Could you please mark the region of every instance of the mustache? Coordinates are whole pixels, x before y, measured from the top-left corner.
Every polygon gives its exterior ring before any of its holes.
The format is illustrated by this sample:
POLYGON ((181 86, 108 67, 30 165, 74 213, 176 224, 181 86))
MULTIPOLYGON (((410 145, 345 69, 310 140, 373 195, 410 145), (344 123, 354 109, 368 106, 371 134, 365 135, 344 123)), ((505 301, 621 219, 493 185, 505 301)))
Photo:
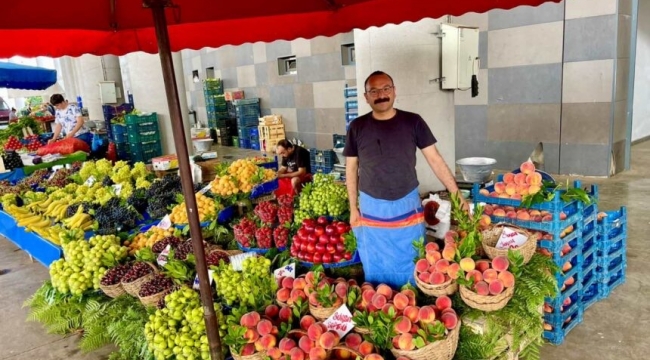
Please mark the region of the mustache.
POLYGON ((385 102, 389 102, 391 100, 388 98, 379 98, 374 101, 374 104, 377 104, 385 102))

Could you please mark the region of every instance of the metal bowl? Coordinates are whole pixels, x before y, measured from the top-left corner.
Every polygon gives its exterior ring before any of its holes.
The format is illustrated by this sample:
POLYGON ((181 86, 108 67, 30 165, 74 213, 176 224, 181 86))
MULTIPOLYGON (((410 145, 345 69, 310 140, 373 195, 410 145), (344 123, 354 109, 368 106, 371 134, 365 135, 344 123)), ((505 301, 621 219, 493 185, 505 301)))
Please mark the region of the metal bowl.
POLYGON ((493 166, 498 162, 495 159, 482 157, 471 157, 457 160, 456 163, 459 167, 465 181, 475 183, 484 183, 488 181, 492 175, 493 166))

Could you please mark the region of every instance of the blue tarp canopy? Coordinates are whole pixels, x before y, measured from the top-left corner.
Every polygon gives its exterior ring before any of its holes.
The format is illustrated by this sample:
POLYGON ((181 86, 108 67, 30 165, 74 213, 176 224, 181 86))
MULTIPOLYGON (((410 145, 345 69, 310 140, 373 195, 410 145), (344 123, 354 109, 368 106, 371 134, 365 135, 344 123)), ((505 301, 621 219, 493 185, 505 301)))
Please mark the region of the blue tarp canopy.
POLYGON ((57 74, 56 70, 38 67, 17 64, 5 62, 0 62, 0 88, 20 89, 29 90, 44 90, 55 84, 57 80, 57 74))

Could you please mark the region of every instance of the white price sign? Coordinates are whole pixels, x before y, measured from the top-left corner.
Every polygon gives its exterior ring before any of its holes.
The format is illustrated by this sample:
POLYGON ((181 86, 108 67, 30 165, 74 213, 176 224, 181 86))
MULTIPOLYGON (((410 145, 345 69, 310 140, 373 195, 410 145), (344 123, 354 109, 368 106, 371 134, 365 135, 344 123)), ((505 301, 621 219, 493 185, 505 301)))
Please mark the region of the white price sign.
MULTIPOLYGON (((193 289, 197 290, 200 288, 199 283, 199 278, 197 273, 193 285, 193 289)), ((210 269, 208 269, 209 283, 212 284, 213 282, 213 276, 214 270, 210 269)))
POLYGON ((96 181, 95 177, 91 175, 85 182, 84 185, 89 186, 89 187, 93 186, 96 181))
POLYGON ((256 254, 251 252, 247 253, 245 253, 234 255, 229 257, 231 265, 235 271, 242 271, 243 269, 242 265, 244 260, 250 257, 256 256, 256 254))
POLYGON ((122 188, 122 184, 115 184, 117 185, 113 185, 113 188, 115 195, 119 196, 121 192, 122 188))
POLYGON ((352 320, 352 315, 347 306, 344 304, 338 309, 327 319, 323 323, 328 330, 334 331, 342 338, 349 332, 353 329, 355 324, 352 320))
POLYGON ((295 265, 296 264, 292 263, 290 264, 285 266, 277 269, 274 271, 274 275, 276 280, 283 277, 288 277, 295 278, 295 265))
POLYGON ((198 193, 200 194, 204 194, 211 189, 211 184, 208 184, 208 185, 201 189, 198 193))
POLYGON ((171 247, 171 245, 167 245, 167 246, 160 254, 157 259, 157 264, 158 262, 159 266, 165 266, 167 262, 167 258, 168 258, 171 247))
POLYGON ((519 233, 507 227, 504 227, 497 243, 496 246, 497 249, 515 249, 520 247, 525 244, 528 239, 525 235, 519 233))
POLYGON ((156 226, 164 230, 166 230, 170 228, 171 226, 171 221, 169 215, 167 215, 159 222, 160 223, 156 226))

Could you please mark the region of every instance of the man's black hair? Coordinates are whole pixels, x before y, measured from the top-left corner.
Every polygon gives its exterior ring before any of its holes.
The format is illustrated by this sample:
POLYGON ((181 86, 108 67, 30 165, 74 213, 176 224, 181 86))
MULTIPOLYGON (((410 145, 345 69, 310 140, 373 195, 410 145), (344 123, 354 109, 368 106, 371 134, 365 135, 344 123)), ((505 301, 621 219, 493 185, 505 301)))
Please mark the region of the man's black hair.
POLYGON ((278 141, 277 146, 281 146, 287 150, 293 148, 294 146, 290 141, 286 139, 281 139, 283 140, 278 141))
POLYGON ((53 94, 50 99, 50 105, 51 103, 54 107, 55 106, 65 101, 64 97, 60 94, 53 94))
POLYGON ((388 74, 382 71, 378 71, 375 71, 368 76, 365 81, 364 86, 364 91, 366 91, 370 78, 374 77, 375 76, 384 75, 388 77, 391 81, 391 82, 394 86, 394 82, 392 77, 388 74))

